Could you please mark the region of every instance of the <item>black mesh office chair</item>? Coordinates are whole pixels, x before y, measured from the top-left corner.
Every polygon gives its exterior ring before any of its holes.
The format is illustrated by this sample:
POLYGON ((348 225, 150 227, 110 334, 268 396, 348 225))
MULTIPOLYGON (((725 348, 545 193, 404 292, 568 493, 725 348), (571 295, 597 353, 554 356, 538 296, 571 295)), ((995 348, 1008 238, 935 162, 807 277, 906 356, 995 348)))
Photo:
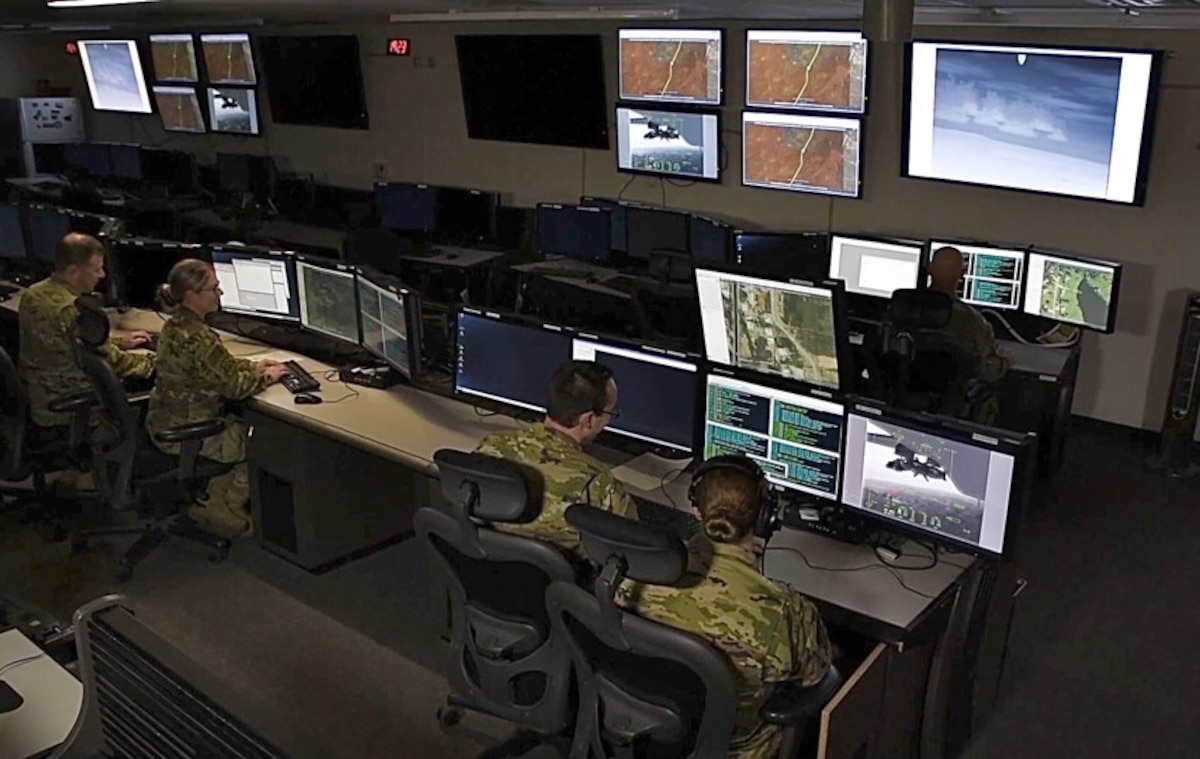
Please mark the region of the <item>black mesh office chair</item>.
POLYGON ((108 317, 94 300, 82 296, 76 302, 79 312, 76 327, 76 360, 90 383, 97 400, 97 424, 89 436, 93 478, 103 501, 115 511, 132 505, 137 511, 140 523, 127 526, 88 528, 76 536, 74 548, 84 550, 90 537, 117 535, 141 535, 123 555, 118 576, 122 580, 130 578, 135 566, 172 535, 209 547, 214 562, 226 559, 232 543, 205 531, 185 516, 185 509, 204 493, 208 480, 229 470, 231 465, 204 459, 198 454, 204 440, 224 430, 224 421, 216 419, 191 423, 158 433, 159 442, 181 444, 180 456, 165 454, 152 444, 136 409, 130 402, 122 383, 101 351, 109 336, 108 317))
MULTIPOLYGON (((584 553, 602 569, 592 592, 570 583, 555 583, 546 594, 556 644, 569 647, 579 688, 578 714, 571 759, 638 759, 653 757, 725 757, 734 726, 736 699, 733 669, 726 655, 702 637, 626 612, 613 601, 616 590, 624 579, 657 585, 674 585, 683 578, 689 555, 678 537, 660 528, 626 519, 591 506, 577 504, 568 508, 565 519, 580 532, 584 553)), ((777 687, 759 713, 765 722, 785 726, 785 746, 779 756, 791 758, 800 739, 799 729, 814 718, 841 686, 841 677, 832 666, 823 682, 808 689, 786 684, 777 687)))
POLYGON ((894 292, 888 307, 880 363, 880 376, 874 394, 892 405, 906 409, 974 418, 979 407, 992 391, 991 385, 975 378, 975 358, 971 345, 937 331, 949 323, 954 301, 949 295, 931 290, 901 289, 894 292))
POLYGON ((542 485, 535 471, 496 457, 445 449, 435 453, 443 493, 454 513, 426 507, 415 514, 415 531, 448 581, 450 599, 451 635, 447 675, 451 689, 447 707, 438 712, 443 725, 453 724, 460 716, 460 707, 486 713, 515 723, 532 734, 523 738, 538 742, 551 740, 568 726, 570 667, 566 652, 549 644, 550 626, 545 605, 545 590, 555 582, 574 584, 577 572, 561 551, 543 542, 494 530, 489 524, 530 522, 540 513, 542 485))

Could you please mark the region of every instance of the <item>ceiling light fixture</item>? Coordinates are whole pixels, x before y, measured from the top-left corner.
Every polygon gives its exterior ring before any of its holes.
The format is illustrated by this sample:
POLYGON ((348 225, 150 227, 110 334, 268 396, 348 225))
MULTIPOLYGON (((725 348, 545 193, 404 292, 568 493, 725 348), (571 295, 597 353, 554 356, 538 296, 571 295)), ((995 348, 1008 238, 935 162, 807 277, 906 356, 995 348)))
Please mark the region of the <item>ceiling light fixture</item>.
POLYGON ((443 12, 411 13, 392 13, 389 20, 394 23, 402 22, 417 23, 426 22, 477 21, 481 22, 496 21, 542 21, 610 19, 621 20, 677 20, 680 12, 674 8, 614 8, 592 7, 583 9, 575 8, 527 10, 488 11, 450 10, 443 12))
POLYGON ((160 2, 160 0, 47 0, 47 6, 53 8, 72 8, 91 7, 112 6, 160 2))

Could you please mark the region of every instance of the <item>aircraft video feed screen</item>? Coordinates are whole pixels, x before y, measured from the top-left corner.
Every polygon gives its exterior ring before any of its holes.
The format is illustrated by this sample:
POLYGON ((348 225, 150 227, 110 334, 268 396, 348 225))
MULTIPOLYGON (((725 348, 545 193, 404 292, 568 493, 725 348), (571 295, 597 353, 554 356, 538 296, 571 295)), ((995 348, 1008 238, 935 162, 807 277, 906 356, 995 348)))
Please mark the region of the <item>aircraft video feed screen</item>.
POLYGON ((739 367, 831 388, 839 388, 839 362, 832 290, 819 286, 776 281, 698 268, 695 272, 706 354, 710 361, 729 366, 739 367))
POLYGON ((963 302, 977 307, 1011 310, 1020 308, 1025 265, 1025 250, 960 244, 933 240, 928 244, 931 256, 943 247, 953 247, 961 252, 964 263, 964 275, 957 294, 963 302))
POLYGON ((707 376, 703 441, 705 459, 724 454, 744 454, 757 462, 770 482, 785 488, 803 491, 826 499, 837 500, 838 492, 844 407, 841 403, 783 390, 724 375, 711 374, 707 376))
POLYGON ((919 282, 922 246, 867 239, 854 238, 835 235, 831 238, 829 277, 844 280, 847 292, 889 299, 895 290, 915 288, 919 282))
POLYGON ((720 140, 718 118, 716 114, 658 111, 620 107, 616 109, 618 169, 622 171, 681 177, 698 180, 719 181, 719 154, 720 140))
POLYGON ((80 40, 77 44, 94 110, 149 114, 153 112, 136 42, 132 40, 80 40))
POLYGON ((249 34, 243 33, 230 33, 201 35, 200 39, 209 84, 254 85, 258 83, 249 34))
POLYGON ((256 92, 251 89, 224 87, 208 87, 207 92, 208 107, 213 132, 254 136, 260 135, 260 128, 256 92))
POLYGON ((1111 333, 1115 326, 1115 305, 1121 266, 1116 263, 1075 259, 1035 251, 1030 253, 1023 310, 1031 315, 1111 333))
POLYGON ((1158 57, 1152 53, 916 42, 912 48, 906 175, 1125 203, 1138 203, 1144 141, 1149 129, 1158 57))
POLYGON ((945 437, 904 424, 851 412, 847 417, 841 500, 845 505, 926 533, 929 537, 944 538, 998 554, 1002 551, 1016 463, 1012 456, 984 446, 945 437))
POLYGON ((153 86, 153 93, 164 131, 196 133, 206 133, 206 129, 197 92, 193 87, 153 86))
POLYGON ((796 114, 779 114, 743 112, 743 185, 771 189, 850 197, 858 197, 860 190, 860 123, 858 119, 804 116, 796 114))
POLYGON ((859 32, 779 30, 747 30, 747 65, 746 106, 752 108, 825 111, 855 114, 864 113, 867 88, 867 42, 859 32))
POLYGON ((650 101, 713 105, 720 105, 722 101, 722 32, 718 29, 693 29, 666 28, 662 29, 620 29, 619 34, 619 98, 628 101, 650 101))
POLYGON ((197 83, 199 79, 194 39, 192 34, 158 34, 149 36, 152 61, 156 81, 167 82, 197 83))

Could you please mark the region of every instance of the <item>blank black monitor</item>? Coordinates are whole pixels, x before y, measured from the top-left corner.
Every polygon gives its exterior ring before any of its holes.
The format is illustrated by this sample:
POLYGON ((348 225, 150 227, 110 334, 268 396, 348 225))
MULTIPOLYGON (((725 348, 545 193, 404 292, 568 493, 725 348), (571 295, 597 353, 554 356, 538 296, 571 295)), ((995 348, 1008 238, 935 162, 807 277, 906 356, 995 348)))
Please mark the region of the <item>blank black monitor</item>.
POLYGON ((619 387, 618 415, 609 421, 605 431, 685 453, 691 453, 695 432, 696 396, 698 377, 696 360, 692 357, 653 348, 615 343, 578 335, 573 342, 573 359, 600 362, 612 369, 619 387))
POLYGON ((156 297, 158 287, 165 282, 172 267, 181 260, 189 258, 207 259, 208 255, 203 246, 165 241, 135 238, 119 238, 109 243, 110 256, 107 265, 108 274, 117 280, 117 298, 121 304, 137 308, 152 309, 157 308, 156 297))
POLYGON ((588 262, 599 262, 608 260, 610 250, 610 234, 611 230, 608 211, 596 207, 550 204, 539 204, 536 210, 536 249, 542 256, 560 256, 588 262))
POLYGON ((186 193, 194 191, 196 183, 196 162, 192 154, 177 150, 143 148, 141 158, 144 181, 168 189, 173 192, 186 193))
POLYGON ((111 159, 111 176, 116 179, 135 181, 141 181, 143 177, 140 145, 114 144, 109 146, 109 151, 111 159))
POLYGON ((397 183, 380 183, 375 186, 375 201, 382 227, 396 231, 415 232, 433 232, 436 223, 437 192, 434 188, 421 184, 397 183))
POLYGON ((358 307, 356 302, 357 288, 354 269, 332 262, 301 258, 296 261, 300 316, 301 325, 313 331, 354 344, 360 344, 358 307))
POLYGON ((273 123, 366 130, 369 126, 358 36, 352 35, 283 36, 258 38, 258 44, 268 84, 267 95, 273 123))
POLYGON ((693 264, 723 266, 728 262, 730 249, 731 227, 723 222, 693 214, 689 220, 688 248, 693 264))
POLYGON ((828 277, 829 257, 826 236, 815 233, 751 233, 739 232, 734 237, 733 253, 735 265, 749 273, 779 277, 795 277, 817 280, 828 277))
POLYGON ((111 153, 108 145, 99 143, 69 143, 64 148, 64 162, 68 168, 77 170, 93 178, 101 179, 110 177, 113 172, 111 153))
POLYGON ((211 254, 212 261, 221 286, 221 309, 227 312, 294 322, 300 319, 296 264, 293 256, 281 253, 230 247, 213 247, 211 254))
POLYGON ((572 356, 572 334, 556 328, 508 319, 492 314, 464 308, 458 312, 456 349, 455 390, 457 394, 485 399, 528 410, 545 411, 546 393, 553 372, 572 356))
POLYGON ((475 190, 457 188, 437 187, 436 191, 437 195, 435 230, 438 236, 445 241, 458 242, 477 242, 490 239, 493 234, 495 208, 497 204, 496 194, 475 190))
POLYGON ((21 207, 12 205, 0 205, 0 258, 9 259, 23 259, 26 255, 26 246, 21 218, 21 207))
POLYGON ((71 211, 68 216, 69 231, 98 237, 108 224, 113 221, 112 217, 95 214, 71 211))
POLYGON ((29 234, 29 251, 34 259, 53 262, 55 249, 64 236, 71 231, 71 221, 69 215, 55 208, 38 206, 29 206, 26 210, 26 218, 29 234))
POLYGON ((385 362, 402 375, 410 380, 421 371, 421 321, 419 297, 416 293, 398 285, 390 278, 359 269, 357 273, 359 324, 362 347, 385 362))
POLYGON ((627 205, 615 200, 586 196, 580 198, 581 205, 603 208, 609 211, 610 225, 610 240, 611 250, 623 253, 627 251, 627 205))
POLYGON ((253 193, 261 202, 267 200, 272 194, 274 175, 274 165, 272 157, 227 153, 216 153, 218 181, 221 190, 225 192, 253 193))
POLYGON ((667 250, 682 253, 688 252, 688 215, 664 209, 658 209, 630 205, 627 209, 627 256, 635 260, 649 260, 652 252, 658 250, 667 250))

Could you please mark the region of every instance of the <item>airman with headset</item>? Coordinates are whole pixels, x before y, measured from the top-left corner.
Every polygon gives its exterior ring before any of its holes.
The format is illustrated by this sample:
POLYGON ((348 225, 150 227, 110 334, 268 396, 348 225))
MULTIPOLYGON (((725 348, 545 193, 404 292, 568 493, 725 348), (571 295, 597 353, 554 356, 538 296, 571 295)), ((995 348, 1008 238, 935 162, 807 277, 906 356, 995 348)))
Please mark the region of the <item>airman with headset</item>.
POLYGON ((815 606, 789 586, 766 578, 757 568, 756 541, 770 537, 769 485, 759 466, 743 455, 721 455, 703 462, 695 469, 688 497, 697 512, 704 534, 691 542, 708 540, 711 556, 698 573, 687 575, 678 586, 652 586, 626 581, 618 590, 617 603, 643 617, 705 637, 728 655, 734 666, 739 702, 729 757, 739 759, 763 759, 777 755, 782 737, 781 728, 761 722, 757 713, 776 683, 794 681, 808 687, 821 681, 830 666, 832 651, 827 632, 815 606))

